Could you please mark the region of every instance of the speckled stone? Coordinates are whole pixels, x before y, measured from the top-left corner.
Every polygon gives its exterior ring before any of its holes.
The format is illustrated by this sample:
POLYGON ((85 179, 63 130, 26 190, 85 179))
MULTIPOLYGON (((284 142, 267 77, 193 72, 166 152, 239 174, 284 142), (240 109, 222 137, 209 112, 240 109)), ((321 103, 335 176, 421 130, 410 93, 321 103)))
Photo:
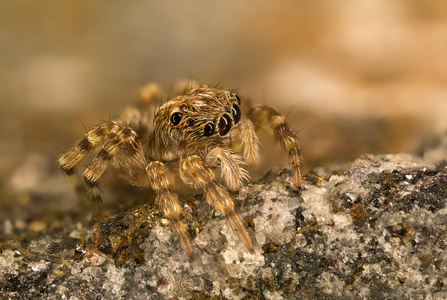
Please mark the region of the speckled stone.
POLYGON ((160 212, 149 205, 144 205, 113 215, 98 222, 87 231, 88 224, 79 224, 72 221, 43 229, 43 233, 16 241, 12 239, 0 243, 0 295, 5 298, 24 299, 38 298, 53 299, 255 299, 445 299, 447 295, 447 168, 418 160, 408 155, 370 156, 359 157, 345 173, 321 170, 306 177, 301 188, 293 187, 288 169, 272 169, 264 178, 243 188, 235 197, 238 211, 248 224, 248 230, 254 245, 254 250, 251 254, 237 238, 222 215, 203 204, 202 195, 185 198, 185 212, 184 220, 193 239, 194 257, 190 259, 183 252, 179 242, 160 212))

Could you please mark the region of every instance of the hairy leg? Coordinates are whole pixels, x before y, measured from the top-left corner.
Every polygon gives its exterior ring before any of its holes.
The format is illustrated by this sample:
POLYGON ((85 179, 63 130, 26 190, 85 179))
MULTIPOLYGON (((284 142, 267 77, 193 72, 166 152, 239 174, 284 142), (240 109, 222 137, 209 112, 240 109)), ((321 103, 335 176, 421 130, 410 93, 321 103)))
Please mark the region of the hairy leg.
POLYGON ((137 134, 130 128, 127 127, 122 129, 112 138, 106 141, 104 147, 98 152, 96 156, 83 174, 83 177, 87 185, 87 193, 90 199, 95 203, 101 206, 102 200, 101 202, 99 183, 101 177, 107 167, 115 156, 124 148, 126 149, 128 155, 134 155, 142 151, 140 145, 137 141, 137 134))
POLYGON ((207 155, 205 160, 208 165, 212 167, 218 166, 220 163, 221 172, 221 176, 227 188, 234 191, 239 189, 242 185, 243 180, 248 180, 249 176, 248 172, 240 166, 246 164, 239 155, 233 153, 231 149, 227 149, 216 147, 211 150, 207 155))
POLYGON ((300 186, 302 181, 301 166, 301 161, 302 161, 298 139, 285 122, 285 117, 280 114, 277 110, 269 106, 260 106, 252 109, 249 113, 249 117, 253 120, 254 124, 261 124, 266 121, 273 131, 274 136, 278 138, 283 148, 288 154, 292 172, 294 177, 294 182, 296 186, 300 186))
POLYGON ((126 108, 120 116, 118 123, 123 127, 131 127, 137 133, 140 138, 145 138, 150 130, 152 129, 152 121, 156 111, 162 100, 162 93, 161 89, 157 84, 153 83, 149 83, 141 88, 139 92, 139 100, 136 106, 130 106, 126 108))
POLYGON ((180 168, 180 176, 185 183, 196 188, 203 188, 207 201, 220 211, 224 213, 232 229, 249 250, 253 251, 253 246, 247 231, 243 219, 234 211, 234 204, 227 190, 219 183, 215 179, 214 173, 198 155, 192 155, 183 160, 182 160, 180 168))
POLYGON ((149 181, 146 170, 147 162, 143 149, 142 145, 138 139, 134 139, 122 144, 121 149, 112 160, 114 167, 120 170, 124 178, 130 182, 133 186, 142 187, 149 187, 149 181))
POLYGON ((258 163, 259 159, 259 147, 260 143, 257 135, 254 129, 254 125, 253 125, 252 121, 247 118, 242 118, 239 124, 238 123, 239 129, 239 138, 241 142, 241 146, 243 150, 243 156, 245 160, 248 164, 258 163))
POLYGON ((177 196, 169 191, 171 181, 169 177, 169 173, 165 165, 162 162, 154 161, 149 163, 146 169, 151 187, 157 192, 157 201, 161 211, 163 211, 166 216, 170 221, 174 232, 179 236, 182 247, 187 255, 191 257, 193 255, 193 251, 189 235, 181 219, 182 208, 179 205, 177 196))
POLYGON ((113 121, 110 121, 94 128, 86 133, 85 137, 71 148, 59 158, 59 163, 61 168, 67 175, 71 175, 74 171, 75 165, 86 155, 100 142, 109 137, 114 135, 121 129, 120 126, 113 121))
POLYGON ((137 134, 140 139, 147 138, 148 132, 152 129, 152 125, 150 121, 150 117, 147 111, 143 111, 138 109, 134 107, 127 107, 123 112, 117 122, 122 127, 131 127, 137 134))
POLYGON ((74 187, 79 198, 86 200, 86 196, 87 192, 86 187, 80 179, 76 171, 76 165, 89 153, 102 141, 114 136, 121 128, 116 122, 111 121, 95 127, 87 132, 82 140, 78 142, 66 152, 60 156, 59 161, 60 167, 66 174, 69 180, 74 187))
POLYGON ((139 92, 139 107, 142 111, 146 111, 146 110, 153 113, 153 112, 160 103, 162 99, 162 93, 161 89, 159 85, 154 83, 149 83, 141 88, 139 92))

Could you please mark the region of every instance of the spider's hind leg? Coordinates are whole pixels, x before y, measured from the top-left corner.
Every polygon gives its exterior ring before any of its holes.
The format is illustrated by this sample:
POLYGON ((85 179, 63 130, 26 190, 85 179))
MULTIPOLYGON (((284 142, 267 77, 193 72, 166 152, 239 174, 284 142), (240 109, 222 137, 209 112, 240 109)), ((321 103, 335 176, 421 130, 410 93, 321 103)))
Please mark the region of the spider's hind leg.
POLYGON ((162 98, 162 92, 161 88, 158 84, 154 83, 148 83, 139 90, 139 100, 138 104, 139 108, 143 110, 143 111, 148 109, 150 110, 155 109, 156 106, 159 105, 162 98))
POLYGON ((280 114, 277 110, 269 106, 261 106, 253 108, 249 113, 249 118, 257 125, 261 124, 266 120, 273 131, 274 136, 278 138, 283 148, 288 154, 292 172, 294 177, 294 182, 296 186, 300 186, 302 181, 301 166, 302 159, 299 142, 297 138, 285 121, 285 117, 280 114))

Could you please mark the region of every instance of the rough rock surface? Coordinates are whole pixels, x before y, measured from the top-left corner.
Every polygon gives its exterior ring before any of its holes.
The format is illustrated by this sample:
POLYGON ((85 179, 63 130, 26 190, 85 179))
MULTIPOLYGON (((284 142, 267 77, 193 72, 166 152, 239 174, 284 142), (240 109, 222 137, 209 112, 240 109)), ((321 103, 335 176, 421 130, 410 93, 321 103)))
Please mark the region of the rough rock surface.
POLYGON ((224 217, 203 203, 202 195, 184 198, 185 220, 193 240, 195 255, 190 260, 182 251, 179 241, 160 212, 147 204, 125 212, 117 213, 92 225, 81 221, 76 222, 69 216, 49 225, 39 221, 34 227, 45 226, 48 230, 17 239, 17 224, 5 217, 2 221, 2 230, 10 237, 0 243, 0 295, 4 298, 25 299, 38 298, 63 299, 288 299, 447 299, 447 168, 420 161, 408 155, 385 155, 381 156, 364 156, 356 160, 346 172, 319 170, 308 176, 300 190, 292 186, 289 172, 284 169, 273 169, 261 180, 245 187, 236 196, 238 210, 247 222, 249 232, 255 249, 251 254, 236 237, 224 217))

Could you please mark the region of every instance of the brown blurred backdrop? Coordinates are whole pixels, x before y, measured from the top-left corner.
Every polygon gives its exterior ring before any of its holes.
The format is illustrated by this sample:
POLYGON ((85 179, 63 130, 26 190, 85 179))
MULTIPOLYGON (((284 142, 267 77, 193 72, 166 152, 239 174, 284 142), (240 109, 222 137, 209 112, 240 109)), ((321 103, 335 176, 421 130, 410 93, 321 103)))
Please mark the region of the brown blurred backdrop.
POLYGON ((289 123, 298 130, 308 168, 350 160, 363 153, 384 153, 406 151, 413 148, 428 133, 447 128, 447 1, 391 1, 387 0, 347 1, 170 1, 4 1, 0 5, 0 180, 6 186, 12 182, 23 188, 18 182, 27 178, 33 186, 32 170, 57 170, 56 160, 61 148, 69 146, 84 133, 83 124, 92 125, 119 114, 122 108, 136 99, 138 89, 147 82, 159 82, 168 92, 179 79, 194 78, 201 83, 235 88, 256 102, 274 105, 288 116, 289 123))

